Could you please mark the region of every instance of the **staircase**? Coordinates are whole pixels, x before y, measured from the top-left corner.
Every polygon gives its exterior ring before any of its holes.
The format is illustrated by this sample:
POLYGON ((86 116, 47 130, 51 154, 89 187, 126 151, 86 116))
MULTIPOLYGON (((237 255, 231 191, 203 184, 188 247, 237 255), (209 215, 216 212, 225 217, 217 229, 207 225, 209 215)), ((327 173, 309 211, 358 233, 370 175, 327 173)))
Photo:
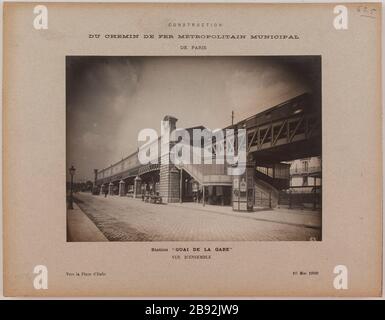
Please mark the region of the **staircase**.
POLYGON ((255 181, 255 206, 260 207, 265 207, 263 208, 269 207, 273 208, 277 206, 278 204, 279 194, 279 190, 278 190, 273 186, 266 182, 260 179, 256 178, 255 181))
POLYGON ((223 164, 185 164, 181 163, 181 164, 176 165, 178 169, 182 169, 184 170, 199 183, 203 185, 227 185, 232 186, 232 176, 227 175, 227 167, 223 164))
POLYGON ((255 205, 258 207, 269 207, 273 208, 277 206, 279 202, 280 189, 281 190, 289 188, 289 178, 274 177, 269 174, 267 170, 259 169, 258 170, 258 166, 255 175, 255 205))

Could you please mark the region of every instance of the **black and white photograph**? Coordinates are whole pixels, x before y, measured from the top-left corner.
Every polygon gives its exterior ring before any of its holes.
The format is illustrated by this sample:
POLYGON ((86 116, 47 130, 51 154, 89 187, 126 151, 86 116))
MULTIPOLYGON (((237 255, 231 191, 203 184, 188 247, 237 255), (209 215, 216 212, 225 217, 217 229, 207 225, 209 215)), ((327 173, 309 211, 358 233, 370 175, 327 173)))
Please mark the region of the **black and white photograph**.
POLYGON ((66 69, 67 242, 94 241, 322 241, 322 177, 321 56, 167 56, 163 57, 103 56, 66 56, 66 69))
POLYGON ((3 237, 3 296, 29 298, 162 299, 138 306, 141 318, 249 314, 237 302, 241 299, 334 299, 383 297, 383 157, 382 20, 381 3, 273 3, 269 2, 167 3, 142 2, 80 3, 55 2, 35 3, 4 3, 3 26, 3 237), (166 299, 184 300, 203 300, 173 307, 166 299))

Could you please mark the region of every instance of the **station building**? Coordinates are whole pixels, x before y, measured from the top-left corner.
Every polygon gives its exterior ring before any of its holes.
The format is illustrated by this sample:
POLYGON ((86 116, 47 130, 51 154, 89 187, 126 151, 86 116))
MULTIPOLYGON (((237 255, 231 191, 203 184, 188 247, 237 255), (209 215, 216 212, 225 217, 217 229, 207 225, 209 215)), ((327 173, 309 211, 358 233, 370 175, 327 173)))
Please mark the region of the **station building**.
MULTIPOLYGON (((171 152, 161 153, 157 161, 143 165, 139 162, 138 151, 104 169, 95 170, 94 195, 108 193, 112 195, 126 196, 145 199, 161 199, 161 203, 184 202, 196 202, 215 205, 231 205, 234 210, 251 211, 255 207, 275 207, 285 202, 284 195, 297 185, 297 179, 301 178, 303 182, 320 184, 320 170, 312 173, 311 169, 316 166, 314 161, 321 161, 321 107, 317 100, 309 93, 305 93, 225 128, 234 130, 235 136, 239 129, 245 129, 247 169, 238 176, 229 174, 229 165, 225 163, 216 163, 217 148, 227 148, 225 141, 214 141, 212 151, 213 163, 207 164, 202 157, 202 164, 186 163, 173 164, 170 160, 167 164, 161 159, 173 157, 171 152), (308 171, 304 170, 304 162, 306 158, 308 171)), ((166 115, 163 119, 167 124, 170 134, 177 133, 177 118, 166 115)), ((206 129, 203 125, 186 129, 192 138, 194 129, 206 129)), ((191 140, 192 154, 197 151, 191 140)), ((170 139, 170 151, 175 143, 170 139)), ((155 143, 160 144, 162 136, 155 143)), ((201 147, 205 148, 203 141, 201 147)))

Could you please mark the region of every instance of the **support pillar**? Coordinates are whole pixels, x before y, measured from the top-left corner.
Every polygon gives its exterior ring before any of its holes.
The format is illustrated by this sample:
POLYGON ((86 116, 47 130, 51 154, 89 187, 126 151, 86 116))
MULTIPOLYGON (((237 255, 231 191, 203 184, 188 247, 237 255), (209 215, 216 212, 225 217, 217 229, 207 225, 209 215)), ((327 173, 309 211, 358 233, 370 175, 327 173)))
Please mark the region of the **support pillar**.
POLYGON ((290 188, 289 193, 289 209, 293 208, 292 207, 292 191, 290 188))
POLYGON ((141 194, 142 180, 138 175, 134 180, 134 192, 133 197, 136 198, 140 197, 141 194))
POLYGON ((98 169, 94 169, 94 180, 92 188, 92 193, 93 195, 97 195, 98 194, 97 179, 98 173, 98 169))
POLYGON ((124 180, 121 180, 119 183, 119 196, 125 196, 125 184, 124 180))
POLYGON ((159 194, 162 198, 162 201, 166 203, 175 203, 180 201, 180 171, 174 165, 172 160, 174 156, 171 151, 175 143, 171 137, 173 137, 175 133, 177 119, 171 116, 165 116, 162 123, 162 127, 161 134, 162 138, 161 153, 161 161, 159 179, 159 194))
POLYGON ((271 210, 272 206, 272 193, 270 189, 269 194, 269 207, 271 210))
POLYGON ((180 169, 180 177, 179 188, 180 186, 179 195, 179 202, 182 203, 182 199, 183 187, 183 169, 180 169))
POLYGON ((203 199, 202 203, 204 207, 205 205, 205 187, 206 186, 202 185, 203 189, 203 194, 202 192, 203 199))
POLYGON ((233 176, 233 193, 232 197, 233 201, 233 211, 253 211, 255 199, 255 185, 254 181, 255 169, 255 162, 252 156, 248 154, 247 161, 245 171, 241 175, 233 176))
POLYGON ((113 189, 114 185, 111 181, 108 186, 108 191, 109 195, 111 195, 112 197, 113 193, 113 189))
POLYGON ((314 210, 316 210, 317 204, 317 194, 316 177, 312 178, 314 179, 314 183, 313 187, 314 191, 313 209, 314 210))

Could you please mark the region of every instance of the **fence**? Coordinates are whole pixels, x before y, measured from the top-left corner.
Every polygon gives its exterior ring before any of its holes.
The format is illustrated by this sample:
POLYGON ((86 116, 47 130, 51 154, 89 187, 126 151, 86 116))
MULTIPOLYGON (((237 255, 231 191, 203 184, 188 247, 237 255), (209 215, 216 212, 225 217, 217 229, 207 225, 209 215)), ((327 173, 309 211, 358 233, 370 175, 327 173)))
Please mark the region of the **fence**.
POLYGON ((279 192, 278 203, 281 206, 286 206, 289 208, 299 208, 303 209, 307 208, 315 210, 322 208, 322 194, 321 185, 316 187, 296 187, 289 190, 284 190, 279 192))

